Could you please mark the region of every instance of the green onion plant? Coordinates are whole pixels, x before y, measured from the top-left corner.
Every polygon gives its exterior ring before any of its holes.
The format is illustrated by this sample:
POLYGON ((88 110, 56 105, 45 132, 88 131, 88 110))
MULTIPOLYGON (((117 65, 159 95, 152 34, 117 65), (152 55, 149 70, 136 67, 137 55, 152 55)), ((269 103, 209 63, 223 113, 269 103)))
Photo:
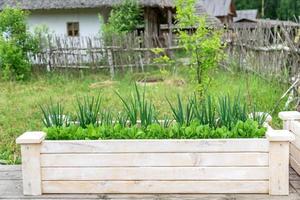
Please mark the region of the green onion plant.
POLYGON ((47 127, 57 127, 68 126, 70 125, 69 118, 67 115, 64 115, 64 109, 61 103, 53 103, 53 101, 51 99, 49 104, 44 106, 40 105, 40 108, 42 112, 43 116, 42 120, 44 125, 47 127))

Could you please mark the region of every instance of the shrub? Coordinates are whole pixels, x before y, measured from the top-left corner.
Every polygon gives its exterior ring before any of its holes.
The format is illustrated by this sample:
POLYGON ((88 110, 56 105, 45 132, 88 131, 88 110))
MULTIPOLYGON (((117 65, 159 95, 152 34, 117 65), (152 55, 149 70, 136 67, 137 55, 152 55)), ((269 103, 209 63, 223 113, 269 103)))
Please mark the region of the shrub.
POLYGON ((0 65, 2 76, 6 79, 11 79, 22 80, 26 78, 30 75, 30 69, 31 65, 29 60, 30 53, 37 51, 37 43, 31 35, 27 30, 26 19, 28 13, 19 9, 11 8, 6 7, 0 14, 0 65))
POLYGON ((133 31, 136 27, 142 23, 141 13, 142 13, 137 1, 135 0, 124 0, 123 2, 119 4, 114 6, 109 17, 108 22, 104 27, 104 31, 108 34, 113 33, 124 33, 133 31))
POLYGON ((22 80, 28 77, 30 73, 31 69, 31 65, 27 58, 24 54, 23 50, 18 46, 16 44, 14 41, 7 41, 0 37, 0 66, 2 78, 6 80, 13 79, 18 80, 22 80))

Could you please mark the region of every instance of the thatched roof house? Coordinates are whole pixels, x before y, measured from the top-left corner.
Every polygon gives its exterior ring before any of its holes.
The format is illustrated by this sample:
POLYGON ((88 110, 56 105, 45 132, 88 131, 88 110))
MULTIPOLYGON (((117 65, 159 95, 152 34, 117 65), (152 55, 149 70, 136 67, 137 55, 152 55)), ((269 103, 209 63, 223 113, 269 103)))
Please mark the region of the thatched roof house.
MULTIPOLYGON (((0 0, 0 6, 2 9, 5 5, 8 6, 15 7, 17 6, 23 9, 28 10, 43 10, 60 9, 93 8, 112 7, 110 6, 116 5, 122 3, 122 0, 0 0)), ((173 5, 173 1, 171 0, 139 0, 139 1, 142 6, 149 7, 172 7, 173 5)))
MULTIPOLYGON (((0 10, 6 6, 13 7, 18 7, 25 10, 29 10, 31 13, 28 20, 29 26, 32 30, 36 25, 45 24, 57 34, 71 36, 86 36, 98 34, 101 28, 99 21, 99 13, 103 18, 105 22, 108 18, 112 7, 123 2, 123 0, 0 0, 0 10)), ((153 40, 157 40, 161 36, 162 32, 161 27, 167 27, 169 34, 171 34, 174 21, 174 13, 176 12, 174 0, 138 0, 139 4, 143 7, 144 13, 144 19, 145 23, 144 30, 145 35, 153 40)), ((220 27, 221 25, 217 18, 206 11, 205 7, 207 3, 202 0, 198 0, 196 7, 197 14, 206 17, 208 26, 216 26, 220 27)), ((148 46, 155 46, 155 41, 150 41, 148 46)), ((228 0, 220 0, 221 1, 232 2, 228 0)), ((208 2, 212 0, 204 0, 208 2)), ((210 6, 209 9, 213 9, 210 6)))

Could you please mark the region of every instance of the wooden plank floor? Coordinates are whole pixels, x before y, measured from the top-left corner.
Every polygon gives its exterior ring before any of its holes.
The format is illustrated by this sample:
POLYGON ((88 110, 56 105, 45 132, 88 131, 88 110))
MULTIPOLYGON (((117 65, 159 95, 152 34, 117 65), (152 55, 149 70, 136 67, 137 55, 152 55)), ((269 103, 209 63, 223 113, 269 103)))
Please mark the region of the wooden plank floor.
POLYGON ((257 195, 221 195, 223 194, 217 195, 161 195, 99 195, 46 195, 34 197, 22 195, 22 183, 21 166, 6 166, 0 165, 0 199, 16 200, 19 199, 47 200, 49 199, 54 200, 89 199, 100 199, 123 200, 135 199, 142 200, 148 200, 152 199, 157 200, 195 200, 199 199, 204 200, 252 200, 256 199, 261 200, 300 200, 300 176, 298 176, 294 170, 290 169, 290 195, 282 197, 282 196, 257 195))

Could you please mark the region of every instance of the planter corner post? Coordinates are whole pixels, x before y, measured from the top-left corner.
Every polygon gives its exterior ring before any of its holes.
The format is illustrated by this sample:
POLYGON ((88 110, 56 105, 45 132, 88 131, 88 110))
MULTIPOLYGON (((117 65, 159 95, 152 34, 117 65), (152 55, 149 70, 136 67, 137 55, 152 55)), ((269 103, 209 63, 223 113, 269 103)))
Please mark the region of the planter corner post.
POLYGON ((33 196, 42 194, 42 185, 40 156, 41 146, 44 139, 45 139, 46 133, 42 132, 26 132, 17 138, 16 141, 17 144, 21 145, 22 165, 23 187, 23 194, 26 195, 31 195, 33 196))
POLYGON ((279 117, 283 122, 283 129, 288 130, 290 130, 290 127, 291 121, 300 120, 300 112, 296 111, 287 111, 283 112, 280 112, 278 116, 279 116, 279 117))
POLYGON ((287 130, 271 130, 266 133, 267 138, 269 141, 269 195, 289 195, 289 143, 295 139, 295 136, 287 130))

